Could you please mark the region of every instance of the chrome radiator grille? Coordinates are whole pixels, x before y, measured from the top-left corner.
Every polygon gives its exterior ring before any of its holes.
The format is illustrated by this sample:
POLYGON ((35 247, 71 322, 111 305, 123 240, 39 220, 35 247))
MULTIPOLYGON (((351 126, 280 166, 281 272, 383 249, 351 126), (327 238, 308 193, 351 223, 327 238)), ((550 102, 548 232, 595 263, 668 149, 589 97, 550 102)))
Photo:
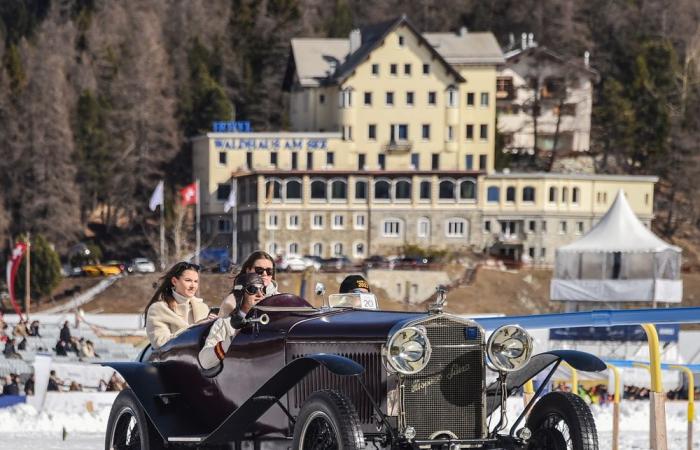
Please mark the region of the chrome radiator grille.
POLYGON ((483 438, 485 434, 484 425, 484 391, 483 387, 485 374, 483 354, 484 338, 479 328, 471 327, 469 338, 466 329, 470 326, 443 315, 419 324, 425 327, 432 347, 432 354, 428 366, 418 374, 402 376, 402 408, 405 414, 402 421, 405 426, 413 426, 416 431, 416 439, 429 439, 438 431, 448 431, 461 439, 483 438))

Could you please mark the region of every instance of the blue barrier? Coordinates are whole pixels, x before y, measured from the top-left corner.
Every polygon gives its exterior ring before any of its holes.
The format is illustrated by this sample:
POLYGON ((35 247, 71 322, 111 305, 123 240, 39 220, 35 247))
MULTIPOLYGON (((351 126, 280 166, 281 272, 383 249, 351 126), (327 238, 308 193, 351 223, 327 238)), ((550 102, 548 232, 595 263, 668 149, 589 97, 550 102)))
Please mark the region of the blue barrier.
MULTIPOLYGON (((647 361, 641 361, 623 360, 613 359, 611 360, 605 360, 606 363, 611 364, 617 367, 624 368, 640 368, 651 364, 647 361)), ((661 368, 665 370, 674 370, 679 367, 686 367, 694 373, 700 373, 700 364, 687 364, 665 363, 661 363, 661 368)))
POLYGON ((16 404, 25 403, 26 401, 26 396, 18 395, 0 395, 0 408, 8 407, 12 406, 16 404))
POLYGON ((514 316, 479 318, 473 319, 488 331, 492 331, 500 326, 510 324, 517 324, 527 329, 540 329, 586 327, 607 327, 615 325, 638 325, 644 323, 662 324, 667 323, 679 324, 684 323, 700 323, 700 307, 685 307, 683 308, 648 309, 614 310, 596 310, 588 312, 584 312, 549 314, 521 316, 514 316))

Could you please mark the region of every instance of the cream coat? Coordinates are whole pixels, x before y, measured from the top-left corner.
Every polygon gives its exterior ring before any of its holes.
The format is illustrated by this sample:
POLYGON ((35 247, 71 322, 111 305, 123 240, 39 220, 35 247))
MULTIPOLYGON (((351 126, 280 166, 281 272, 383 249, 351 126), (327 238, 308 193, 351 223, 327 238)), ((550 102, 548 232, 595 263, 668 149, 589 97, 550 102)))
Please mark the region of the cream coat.
POLYGON ((209 308, 202 299, 194 297, 182 304, 176 303, 173 311, 165 301, 159 301, 152 304, 148 310, 146 320, 146 331, 153 348, 157 349, 176 336, 193 324, 208 317, 209 308))

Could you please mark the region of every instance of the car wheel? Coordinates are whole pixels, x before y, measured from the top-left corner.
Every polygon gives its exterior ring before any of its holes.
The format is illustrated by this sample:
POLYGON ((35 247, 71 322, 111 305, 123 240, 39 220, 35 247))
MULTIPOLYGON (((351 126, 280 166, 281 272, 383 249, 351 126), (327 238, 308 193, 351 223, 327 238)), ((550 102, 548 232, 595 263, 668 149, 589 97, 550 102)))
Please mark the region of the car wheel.
POLYGON ((105 450, 159 450, 165 448, 158 432, 146 416, 135 395, 131 389, 123 389, 116 398, 111 409, 108 421, 105 444, 105 450))
POLYGON ((364 448, 364 436, 360 427, 359 418, 353 405, 343 394, 334 390, 323 390, 312 394, 303 405, 295 422, 292 450, 352 450, 364 448))
POLYGON ((527 450, 598 450, 598 438, 594 420, 587 404, 575 394, 563 392, 551 392, 543 397, 537 402, 528 418, 526 426, 531 430, 532 435, 527 450))

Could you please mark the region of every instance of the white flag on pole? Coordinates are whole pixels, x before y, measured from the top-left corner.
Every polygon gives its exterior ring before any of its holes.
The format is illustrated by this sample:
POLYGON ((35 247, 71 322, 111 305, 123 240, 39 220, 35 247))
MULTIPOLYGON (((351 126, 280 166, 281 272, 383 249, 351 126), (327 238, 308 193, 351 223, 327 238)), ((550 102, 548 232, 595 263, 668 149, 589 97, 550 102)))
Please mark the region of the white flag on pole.
POLYGON ((151 211, 155 211, 158 206, 163 207, 164 199, 164 182, 161 180, 153 192, 150 199, 149 203, 149 207, 151 211))
POLYGON ((228 212, 233 208, 236 206, 237 186, 237 180, 234 179, 232 182, 230 194, 224 206, 224 212, 228 212))

